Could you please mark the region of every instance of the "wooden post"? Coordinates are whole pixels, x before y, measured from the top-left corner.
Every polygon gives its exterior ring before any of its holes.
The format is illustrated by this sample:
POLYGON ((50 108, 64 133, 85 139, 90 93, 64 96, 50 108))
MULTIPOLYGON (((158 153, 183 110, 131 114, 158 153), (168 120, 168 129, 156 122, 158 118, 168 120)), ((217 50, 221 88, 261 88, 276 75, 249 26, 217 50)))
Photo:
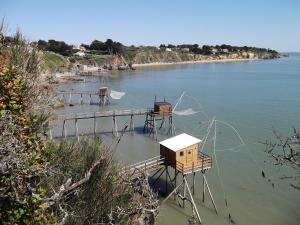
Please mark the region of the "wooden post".
POLYGON ((66 138, 67 133, 65 125, 66 121, 66 120, 63 121, 63 125, 62 136, 64 136, 66 138))
POLYGON ((166 175, 165 186, 166 196, 168 192, 168 175, 167 177, 168 173, 168 166, 166 166, 166 175))
POLYGON ((64 93, 61 95, 63 95, 64 103, 65 105, 67 103, 66 98, 64 93))
POLYGON ((72 104, 72 93, 70 91, 69 96, 69 104, 72 104))
POLYGON ((80 97, 80 104, 83 104, 83 94, 81 92, 80 97))
POLYGON ((93 103, 92 102, 92 97, 90 93, 89 95, 89 104, 93 103))
MULTIPOLYGON (((193 183, 192 192, 194 196, 195 194, 195 172, 193 172, 193 183)), ((194 165, 193 164, 193 166, 194 166, 194 165)))
POLYGON ((204 203, 205 199, 205 181, 203 176, 203 191, 202 200, 204 203))
POLYGON ((148 119, 149 113, 146 113, 146 117, 144 126, 143 130, 143 134, 144 133, 148 132, 148 119))
MULTIPOLYGON (((76 118, 75 118, 75 134, 77 138, 78 143, 79 141, 79 137, 78 128, 78 124, 77 121, 78 123, 77 118, 76 118)), ((76 117, 76 114, 75 116, 76 117)))
POLYGON ((156 122, 155 115, 153 115, 153 127, 154 131, 153 134, 155 138, 156 141, 157 139, 157 133, 156 122))
POLYGON ((113 132, 112 130, 113 136, 114 134, 117 138, 119 136, 118 133, 118 129, 116 120, 116 116, 114 114, 113 116, 113 132))
POLYGON ((113 121, 112 128, 112 134, 114 137, 114 128, 115 120, 115 116, 113 116, 113 120, 112 123, 113 121))
POLYGON ((183 193, 183 209, 185 207, 186 193, 187 186, 187 182, 185 178, 186 175, 183 175, 184 186, 183 193))
POLYGON ((178 173, 175 169, 175 188, 177 184, 177 177, 178 173))
POLYGON ((175 128, 174 128, 172 115, 170 115, 169 118, 169 126, 168 135, 169 135, 173 136, 175 133, 175 128))
POLYGON ((131 134, 133 134, 134 130, 133 115, 134 114, 131 114, 130 122, 130 126, 129 131, 130 129, 131 134))
POLYGON ((161 124, 159 128, 160 130, 163 126, 165 129, 165 116, 163 115, 161 124))
POLYGON ((96 137, 96 112, 94 112, 94 137, 96 137))

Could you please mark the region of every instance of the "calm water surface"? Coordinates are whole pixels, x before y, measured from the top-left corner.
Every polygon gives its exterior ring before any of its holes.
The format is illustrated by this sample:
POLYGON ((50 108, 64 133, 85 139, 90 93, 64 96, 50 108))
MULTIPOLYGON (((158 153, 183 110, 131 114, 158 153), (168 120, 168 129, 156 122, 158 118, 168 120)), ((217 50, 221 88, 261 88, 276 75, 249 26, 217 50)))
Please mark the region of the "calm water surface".
MULTIPOLYGON (((294 172, 286 168, 273 167, 264 153, 264 146, 259 143, 272 137, 272 126, 285 135, 290 134, 292 127, 300 127, 300 54, 294 54, 289 57, 276 60, 255 61, 232 63, 219 63, 156 67, 125 72, 115 72, 106 74, 104 78, 87 77, 83 83, 71 83, 63 85, 59 88, 66 90, 78 90, 95 91, 101 86, 107 86, 113 90, 127 92, 121 100, 111 100, 111 105, 102 109, 95 105, 77 105, 58 110, 58 114, 97 111, 101 110, 118 109, 143 108, 152 107, 155 95, 159 101, 165 99, 175 104, 182 91, 186 94, 177 110, 192 108, 200 113, 190 116, 174 116, 175 125, 177 133, 185 132, 202 138, 208 121, 212 116, 216 116, 217 120, 228 122, 238 130, 246 146, 240 146, 241 142, 233 130, 219 122, 217 126, 217 137, 216 156, 220 171, 218 176, 216 161, 214 156, 214 167, 206 175, 216 202, 219 212, 217 216, 207 195, 206 201, 202 203, 202 179, 199 173, 196 177, 196 192, 195 199, 203 224, 229 224, 228 213, 230 213, 236 224, 258 224, 262 225, 299 224, 300 218, 300 193, 289 186, 289 182, 279 179, 282 175, 294 172), (265 173, 267 178, 261 177, 262 169, 265 173), (224 205, 227 198, 228 208, 224 205)), ((145 117, 135 117, 136 134, 132 136, 127 133, 122 139, 117 151, 117 156, 126 163, 130 163, 145 159, 159 154, 159 146, 157 142, 166 139, 166 130, 162 129, 156 141, 141 133, 145 117)), ((180 225, 187 224, 191 214, 189 203, 185 209, 180 208, 172 198, 161 206, 161 212, 159 218, 159 224, 169 224, 180 225)), ((102 131, 104 143, 110 144, 114 141, 111 137, 112 121, 108 119, 98 119, 97 124, 97 130, 102 131)), ((79 122, 81 131, 88 133, 93 129, 92 121, 79 122)), ((212 134, 204 151, 213 156, 212 140, 212 134)), ((120 130, 129 119, 118 119, 118 125, 120 130)), ((68 132, 74 132, 74 124, 68 123, 68 132)), ((61 127, 57 127, 56 132, 61 133, 61 127)), ((165 187, 158 185, 157 189, 165 187)))

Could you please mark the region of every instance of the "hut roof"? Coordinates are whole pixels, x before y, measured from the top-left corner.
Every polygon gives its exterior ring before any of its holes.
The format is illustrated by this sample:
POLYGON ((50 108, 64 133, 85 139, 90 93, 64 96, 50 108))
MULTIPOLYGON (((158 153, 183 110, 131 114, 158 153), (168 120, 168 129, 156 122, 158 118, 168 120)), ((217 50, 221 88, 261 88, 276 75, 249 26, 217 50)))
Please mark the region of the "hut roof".
POLYGON ((160 101, 162 102, 156 102, 153 104, 158 105, 171 105, 171 103, 164 101, 160 101))
POLYGON ((175 152, 182 149, 201 142, 203 141, 199 139, 185 133, 183 133, 181 134, 165 140, 159 143, 160 144, 175 152))

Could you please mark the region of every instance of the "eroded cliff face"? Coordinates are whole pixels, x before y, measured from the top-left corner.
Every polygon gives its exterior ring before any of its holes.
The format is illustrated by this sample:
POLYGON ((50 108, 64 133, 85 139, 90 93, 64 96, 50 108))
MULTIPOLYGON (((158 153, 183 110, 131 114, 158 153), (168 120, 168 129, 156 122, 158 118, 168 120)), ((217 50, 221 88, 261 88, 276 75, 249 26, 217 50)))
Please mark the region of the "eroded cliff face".
POLYGON ((159 63, 166 63, 189 62, 193 61, 214 60, 225 60, 230 59, 234 60, 243 59, 269 59, 278 58, 281 56, 277 52, 263 51, 238 51, 222 53, 213 53, 209 55, 196 54, 189 52, 185 52, 178 50, 171 51, 167 51, 156 49, 141 49, 136 52, 132 58, 128 59, 121 55, 101 55, 99 56, 91 55, 88 57, 77 58, 73 63, 73 65, 83 65, 108 69, 113 70, 120 70, 133 69, 131 65, 136 64, 159 63))
POLYGON ((164 63, 177 62, 192 61, 211 60, 234 59, 268 59, 277 58, 280 56, 271 53, 265 52, 260 53, 250 52, 246 52, 246 51, 234 53, 218 54, 204 55, 188 53, 179 52, 173 51, 175 52, 162 52, 146 51, 142 51, 137 53, 133 60, 133 63, 138 64, 153 63, 158 62, 164 63))

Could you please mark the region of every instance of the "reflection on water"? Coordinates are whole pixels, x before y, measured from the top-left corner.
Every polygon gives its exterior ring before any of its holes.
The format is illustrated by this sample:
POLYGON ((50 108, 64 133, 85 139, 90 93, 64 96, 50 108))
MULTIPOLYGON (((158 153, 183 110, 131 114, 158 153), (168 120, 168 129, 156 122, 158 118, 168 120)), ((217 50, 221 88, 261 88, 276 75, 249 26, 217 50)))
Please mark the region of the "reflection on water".
MULTIPOLYGON (((228 215, 229 211, 236 224, 299 224, 300 192, 292 189, 286 181, 280 180, 280 175, 291 171, 276 168, 265 162, 264 146, 259 143, 271 137, 272 126, 288 135, 291 127, 299 127, 300 97, 300 58, 298 54, 288 58, 266 61, 255 61, 220 64, 195 64, 144 68, 134 71, 113 72, 105 75, 105 79, 100 77, 86 77, 86 82, 63 84, 60 89, 73 89, 77 91, 96 91, 103 85, 120 92, 127 92, 121 100, 111 100, 112 105, 101 107, 96 104, 74 104, 74 107, 68 107, 56 110, 58 114, 63 114, 98 111, 116 109, 135 109, 152 107, 155 95, 159 101, 165 99, 174 105, 184 90, 187 94, 177 110, 191 108, 202 113, 189 116, 173 116, 177 133, 185 132, 201 138, 205 133, 207 122, 214 114, 218 120, 228 122, 237 128, 246 145, 242 147, 239 139, 229 127, 220 123, 217 127, 217 139, 216 154, 220 171, 217 172, 216 165, 206 174, 220 213, 216 215, 209 199, 203 203, 201 198, 202 194, 202 180, 199 173, 196 177, 196 191, 195 200, 204 224, 229 224, 228 215), (265 173, 267 178, 261 177, 262 169, 265 173), (228 207, 224 206, 227 199, 228 207), (236 147, 233 152, 232 147, 236 147), (274 189, 271 184, 274 183, 274 189)), ((145 121, 145 116, 136 116, 134 120, 136 131, 135 135, 126 132, 117 149, 117 156, 125 163, 130 163, 149 158, 159 154, 159 147, 156 141, 141 132, 145 121)), ((191 209, 188 205, 185 209, 180 208, 172 198, 161 206, 161 213, 159 217, 159 224, 171 224, 178 225, 187 224, 191 214, 191 209)), ((112 118, 99 118, 97 122, 97 131, 102 132, 102 138, 107 145, 111 145, 115 140, 111 137, 112 125, 112 118)), ((90 134, 93 130, 93 120, 79 121, 80 132, 90 134)), ((210 136, 204 150, 208 154, 213 155, 212 135, 210 136)), ((130 118, 117 118, 119 130, 127 124, 130 118)), ((66 126, 69 134, 75 133, 74 122, 70 121, 66 126)), ((158 136, 158 141, 167 138, 166 130, 162 129, 158 136)), ((54 131, 61 134, 61 125, 54 131)))

